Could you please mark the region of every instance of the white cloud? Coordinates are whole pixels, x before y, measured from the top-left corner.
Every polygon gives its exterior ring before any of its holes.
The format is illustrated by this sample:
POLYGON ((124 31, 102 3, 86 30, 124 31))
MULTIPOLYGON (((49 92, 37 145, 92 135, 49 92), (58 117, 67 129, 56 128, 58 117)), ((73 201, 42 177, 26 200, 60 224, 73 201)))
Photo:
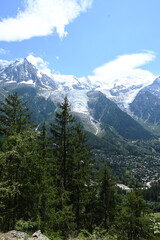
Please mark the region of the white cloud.
POLYGON ((60 37, 64 37, 67 33, 65 30, 65 26, 67 25, 80 15, 80 13, 86 11, 91 5, 93 0, 25 0, 26 6, 24 11, 19 11, 15 18, 9 18, 3 19, 0 23, 0 41, 19 41, 31 38, 37 36, 46 36, 56 31, 60 37))
POLYGON ((107 63, 93 70, 94 76, 90 76, 90 79, 94 82, 98 84, 101 82, 101 83, 106 84, 110 84, 115 83, 115 80, 122 82, 122 80, 125 84, 131 82, 132 84, 134 83, 136 84, 154 80, 156 76, 154 74, 147 70, 141 68, 141 65, 142 66, 154 60, 156 55, 152 52, 147 51, 149 52, 143 53, 131 54, 119 56, 114 60, 107 63))
POLYGON ((2 67, 5 67, 12 63, 12 61, 8 61, 6 60, 0 59, 0 69, 2 65, 2 67))
POLYGON ((49 75, 53 74, 52 73, 48 66, 49 64, 49 63, 45 61, 41 58, 39 57, 35 57, 31 54, 27 56, 27 60, 31 63, 39 70, 45 74, 49 75))
POLYGON ((8 54, 8 50, 6 50, 2 48, 0 48, 0 55, 4 55, 8 54))

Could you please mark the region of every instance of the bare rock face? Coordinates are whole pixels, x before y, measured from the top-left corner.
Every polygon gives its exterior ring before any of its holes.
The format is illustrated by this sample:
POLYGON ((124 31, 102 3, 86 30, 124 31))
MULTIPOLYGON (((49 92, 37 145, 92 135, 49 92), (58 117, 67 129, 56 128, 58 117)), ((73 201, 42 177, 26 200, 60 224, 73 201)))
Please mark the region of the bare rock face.
POLYGON ((0 240, 49 240, 46 236, 42 234, 40 230, 36 231, 31 237, 26 233, 14 230, 8 232, 7 233, 1 234, 0 235, 0 240))
POLYGON ((23 240, 28 238, 30 236, 26 233, 14 230, 13 230, 11 231, 10 231, 1 235, 0 236, 0 240, 23 240))
POLYGON ((42 234, 40 230, 36 231, 32 236, 31 239, 34 240, 49 240, 46 236, 42 234))

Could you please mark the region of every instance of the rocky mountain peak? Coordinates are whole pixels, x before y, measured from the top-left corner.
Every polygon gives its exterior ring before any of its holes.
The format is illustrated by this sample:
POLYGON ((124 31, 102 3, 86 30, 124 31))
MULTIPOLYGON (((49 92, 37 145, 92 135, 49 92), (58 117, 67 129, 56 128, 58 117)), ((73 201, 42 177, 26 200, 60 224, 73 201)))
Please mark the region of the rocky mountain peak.
POLYGON ((0 74, 0 80, 3 81, 11 83, 17 82, 15 83, 27 82, 30 80, 32 80, 34 83, 37 79, 37 73, 38 71, 26 58, 20 61, 17 60, 4 68, 2 72, 0 74))
POLYGON ((39 71, 32 63, 27 60, 27 58, 25 58, 21 60, 16 60, 15 62, 11 63, 0 71, 0 82, 2 82, 4 86, 5 85, 16 85, 14 84, 23 85, 28 85, 28 86, 44 88, 44 89, 48 88, 48 87, 53 89, 54 90, 56 89, 56 85, 53 80, 48 76, 39 71))
POLYGON ((142 86, 143 85, 133 86, 126 86, 122 84, 114 87, 112 93, 110 90, 110 98, 106 95, 109 89, 101 88, 97 89, 90 78, 77 78, 72 75, 68 76, 55 74, 49 75, 45 74, 38 69, 26 58, 22 60, 18 60, 5 67, 0 73, 0 82, 1 94, 4 96, 11 92, 16 91, 20 96, 24 97, 27 102, 29 102, 29 107, 32 107, 32 112, 36 113, 36 120, 38 124, 42 121, 48 120, 47 118, 51 116, 53 109, 57 108, 57 103, 62 102, 65 96, 67 96, 70 103, 72 112, 80 118, 81 118, 87 130, 97 135, 99 134, 103 134, 103 131, 110 132, 111 135, 121 136, 125 138, 135 139, 148 138, 152 136, 147 132, 134 120, 121 110, 124 105, 124 100, 129 105, 130 101, 134 98, 137 93, 142 86), (122 106, 121 109, 117 106, 122 106))

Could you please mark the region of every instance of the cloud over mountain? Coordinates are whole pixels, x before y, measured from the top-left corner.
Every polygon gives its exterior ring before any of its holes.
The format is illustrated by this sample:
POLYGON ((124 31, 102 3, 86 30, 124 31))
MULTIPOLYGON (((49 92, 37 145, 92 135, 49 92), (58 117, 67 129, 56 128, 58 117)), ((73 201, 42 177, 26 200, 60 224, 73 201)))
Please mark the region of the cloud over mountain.
POLYGON ((15 18, 9 18, 3 19, 0 23, 0 41, 20 41, 34 37, 39 36, 46 36, 51 34, 56 31, 60 37, 64 37, 67 33, 65 30, 65 27, 76 18, 83 12, 87 10, 91 5, 93 0, 26 0, 25 11, 19 11, 15 18))
POLYGON ((111 83, 115 82, 115 80, 119 79, 123 79, 123 81, 128 81, 134 82, 137 84, 139 82, 147 81, 152 82, 156 77, 154 74, 149 71, 142 68, 142 66, 147 64, 155 59, 155 54, 152 52, 148 52, 123 55, 117 57, 112 61, 108 62, 103 65, 93 70, 94 76, 89 77, 93 80, 96 81, 97 78, 99 82, 100 81, 106 83, 111 83))
POLYGON ((49 66, 49 63, 45 61, 40 57, 36 57, 31 54, 30 53, 27 57, 27 60, 31 63, 38 69, 45 74, 49 75, 53 74, 50 72, 52 72, 50 68, 49 70, 48 64, 49 66))

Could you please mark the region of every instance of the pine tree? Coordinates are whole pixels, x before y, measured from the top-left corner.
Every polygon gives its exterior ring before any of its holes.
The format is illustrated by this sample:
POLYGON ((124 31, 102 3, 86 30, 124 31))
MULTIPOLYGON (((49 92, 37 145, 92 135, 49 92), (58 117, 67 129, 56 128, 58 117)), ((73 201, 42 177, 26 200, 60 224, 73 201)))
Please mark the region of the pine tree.
POLYGON ((1 174, 1 178, 3 187, 0 198, 2 199, 4 207, 2 212, 4 216, 2 223, 0 225, 6 230, 13 229, 17 220, 22 217, 28 216, 29 209, 33 213, 34 211, 30 209, 31 203, 36 202, 33 198, 35 195, 35 191, 33 191, 33 186, 35 187, 36 183, 38 179, 37 177, 36 160, 36 133, 31 132, 31 131, 27 131, 9 136, 3 140, 2 147, 0 154, 0 160, 2 169, 1 174), (30 185, 30 190, 28 189, 30 185))
POLYGON ((87 143, 87 137, 83 130, 81 125, 76 122, 75 118, 71 115, 70 110, 70 106, 67 98, 66 97, 61 105, 60 103, 60 108, 55 117, 55 123, 51 125, 51 131, 52 135, 54 156, 53 171, 54 178, 53 179, 55 188, 54 192, 55 196, 54 205, 55 203, 54 215, 58 214, 60 220, 60 216, 65 216, 63 223, 63 231, 63 235, 72 230, 76 228, 78 232, 80 228, 85 226, 87 212, 88 198, 92 186, 91 176, 93 161, 91 161, 90 152, 87 143))
POLYGON ((0 135, 5 136, 11 135, 15 133, 19 133, 25 129, 25 128, 31 124, 30 122, 30 118, 31 114, 29 112, 25 102, 21 102, 23 101, 19 98, 17 93, 13 93, 11 94, 10 94, 6 97, 4 102, 1 101, 0 104, 0 135))
POLYGON ((55 152, 55 156, 57 160, 57 165, 59 174, 61 175, 62 183, 63 186, 66 191, 68 187, 68 177, 69 171, 68 167, 72 149, 71 148, 71 139, 73 132, 73 127, 75 122, 75 118, 70 114, 70 106, 67 97, 65 97, 64 102, 59 106, 60 110, 56 113, 55 118, 55 125, 53 122, 51 125, 51 130, 55 152))
POLYGON ((142 191, 137 189, 136 189, 129 192, 128 192, 122 204, 121 209, 118 214, 117 219, 117 223, 119 235, 119 239, 139 240, 144 239, 152 239, 152 233, 150 229, 151 225, 151 220, 149 216, 149 210, 147 204, 143 198, 142 195, 142 191))
POLYGON ((47 223, 48 217, 49 212, 50 214, 50 210, 48 210, 48 203, 54 194, 53 179, 54 159, 51 146, 49 136, 48 138, 47 133, 46 124, 44 123, 41 130, 38 140, 38 164, 39 168, 38 169, 39 173, 38 174, 39 178, 38 185, 38 190, 39 192, 37 201, 38 205, 37 218, 38 228, 42 230, 43 231, 46 229, 49 224, 47 223))
POLYGON ((99 197, 100 195, 99 201, 100 199, 100 204, 101 214, 99 214, 101 217, 101 226, 102 224, 103 228, 108 229, 112 223, 115 209, 115 184, 112 178, 111 172, 110 171, 106 164, 105 164, 100 174, 101 175, 100 180, 100 192, 99 197))
POLYGON ((0 132, 3 137, 1 140, 0 165, 1 167, 0 175, 1 179, 0 198, 2 203, 2 212, 1 225, 2 229, 8 230, 14 227, 20 211, 18 208, 18 200, 21 194, 23 182, 26 175, 26 171, 29 166, 31 157, 28 152, 30 152, 29 147, 32 142, 32 139, 34 135, 34 132, 31 127, 30 120, 30 114, 29 114, 25 104, 21 101, 16 93, 12 93, 6 98, 4 103, 1 102, 0 115, 0 132))
POLYGON ((54 186, 54 191, 53 189, 54 197, 53 202, 49 204, 53 206, 51 211, 54 212, 51 217, 54 215, 54 219, 52 221, 55 226, 52 227, 58 230, 58 225, 61 225, 62 235, 67 237, 67 234, 70 230, 74 224, 73 219, 74 218, 72 209, 72 205, 70 201, 69 181, 70 175, 70 162, 72 158, 72 143, 73 131, 75 122, 75 118, 71 115, 70 110, 70 105, 68 101, 67 97, 65 97, 64 102, 59 105, 59 110, 55 116, 55 123, 51 124, 52 143, 53 147, 53 156, 54 160, 52 170, 53 181, 52 185, 54 186), (56 221, 54 220, 56 216, 56 221))
POLYGON ((71 200, 73 204, 73 208, 75 215, 75 219, 76 227, 77 231, 84 227, 85 209, 88 202, 88 195, 91 188, 92 183, 93 185, 92 178, 92 170, 93 162, 94 162, 91 157, 91 153, 87 143, 87 136, 84 132, 82 126, 79 124, 77 124, 74 129, 73 144, 73 149, 72 162, 70 166, 70 184, 71 200))

